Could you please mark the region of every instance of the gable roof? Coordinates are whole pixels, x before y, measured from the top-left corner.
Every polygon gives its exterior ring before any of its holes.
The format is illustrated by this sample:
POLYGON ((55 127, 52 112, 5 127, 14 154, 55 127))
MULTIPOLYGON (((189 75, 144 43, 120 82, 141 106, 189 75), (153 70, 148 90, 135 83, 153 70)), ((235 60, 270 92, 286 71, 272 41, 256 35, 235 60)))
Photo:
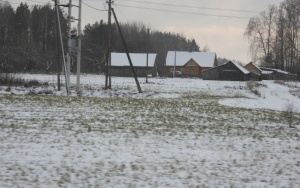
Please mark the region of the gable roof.
MULTIPOLYGON (((176 51, 176 66, 183 66, 189 61, 192 59, 200 66, 203 67, 213 67, 215 62, 216 54, 215 52, 196 52, 180 51, 176 51)), ((175 62, 175 51, 169 51, 167 55, 166 62, 166 66, 174 66, 175 62)))
MULTIPOLYGON (((130 66, 126 53, 120 53, 112 52, 111 55, 111 65, 114 66, 130 66)), ((130 57, 132 61, 133 66, 138 67, 146 67, 147 65, 147 54, 145 53, 129 53, 130 57)), ((153 67, 155 62, 156 56, 158 54, 150 53, 148 55, 148 67, 153 67)))
POLYGON ((244 68, 239 64, 235 62, 229 61, 226 63, 215 67, 202 71, 205 72, 213 69, 227 65, 228 63, 232 63, 234 65, 245 74, 249 74, 251 72, 249 71, 244 68))
MULTIPOLYGON (((237 68, 239 68, 244 74, 248 74, 251 72, 247 70, 239 64, 235 62, 232 62, 237 68)), ((230 62, 232 61, 230 61, 228 62, 226 63, 229 63, 230 62)))
POLYGON ((254 67, 259 71, 262 72, 262 70, 252 62, 249 63, 243 67, 247 67, 248 65, 252 65, 254 67))

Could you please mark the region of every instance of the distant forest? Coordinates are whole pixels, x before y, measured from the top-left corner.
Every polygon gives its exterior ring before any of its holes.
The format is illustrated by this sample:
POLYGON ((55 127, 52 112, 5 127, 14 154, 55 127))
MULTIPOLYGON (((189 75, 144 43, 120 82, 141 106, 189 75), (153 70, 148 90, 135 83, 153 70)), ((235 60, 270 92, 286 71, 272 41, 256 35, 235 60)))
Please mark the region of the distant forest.
MULTIPOLYGON (((0 2, 0 72, 19 72, 42 73, 49 73, 57 71, 56 54, 56 40, 55 17, 54 7, 48 4, 42 6, 36 5, 31 8, 25 3, 21 3, 15 11, 10 4, 6 3, 0 2)), ((141 53, 150 52, 158 54, 157 59, 159 73, 163 75, 163 68, 167 52, 171 50, 199 51, 201 49, 194 39, 188 39, 181 34, 167 32, 163 32, 150 30, 150 34, 147 33, 148 28, 142 23, 137 22, 135 23, 122 23, 121 27, 130 52, 141 53)), ((105 57, 107 51, 108 39, 108 24, 101 19, 93 24, 86 25, 83 31, 82 40, 82 67, 81 71, 85 73, 101 73, 104 71, 105 57)), ((124 52, 124 48, 121 41, 116 25, 112 24, 112 51, 117 52, 124 52)), ((64 41, 65 45, 67 42, 66 31, 67 25, 66 14, 60 9, 60 15, 64 41)), ((75 62, 71 66, 72 72, 76 72, 75 62)), ((76 35, 77 33, 76 28, 71 32, 76 35)), ((71 55, 75 58, 75 53, 71 55)))

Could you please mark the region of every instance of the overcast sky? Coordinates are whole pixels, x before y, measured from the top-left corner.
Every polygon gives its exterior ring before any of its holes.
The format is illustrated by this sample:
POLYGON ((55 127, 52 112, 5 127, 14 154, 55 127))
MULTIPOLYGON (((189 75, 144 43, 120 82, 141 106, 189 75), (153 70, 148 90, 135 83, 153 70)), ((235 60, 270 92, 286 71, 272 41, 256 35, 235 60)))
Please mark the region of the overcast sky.
MULTIPOLYGON (((211 52, 216 52, 218 57, 224 57, 241 61, 245 64, 252 60, 248 48, 249 45, 243 34, 248 23, 249 18, 259 14, 259 12, 266 10, 270 4, 278 5, 284 0, 195 0, 114 0, 114 7, 118 18, 120 22, 129 22, 136 21, 145 23, 151 30, 170 31, 185 35, 189 39, 194 38, 201 48, 207 44, 211 52), (158 11, 158 9, 163 11, 158 11)), ((85 3, 99 10, 92 9, 83 3, 82 16, 83 26, 88 23, 92 24, 102 19, 107 22, 107 12, 98 11, 107 8, 106 0, 81 0, 85 3)), ((13 3, 14 8, 21 2, 27 2, 28 5, 40 4, 48 2, 53 4, 53 0, 6 0, 13 3)), ((77 17, 77 8, 74 6, 72 16, 77 17)), ((73 4, 78 4, 78 0, 72 0, 73 4)), ((60 0, 61 3, 65 3, 70 0, 60 0)))

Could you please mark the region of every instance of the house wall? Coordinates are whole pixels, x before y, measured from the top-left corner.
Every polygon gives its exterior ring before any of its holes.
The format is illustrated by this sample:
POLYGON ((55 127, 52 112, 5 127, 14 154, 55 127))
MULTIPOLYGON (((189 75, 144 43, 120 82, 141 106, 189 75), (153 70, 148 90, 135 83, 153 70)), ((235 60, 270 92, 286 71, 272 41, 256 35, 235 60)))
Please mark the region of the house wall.
POLYGON ((184 68, 184 75, 187 77, 198 77, 202 76, 201 71, 202 73, 202 68, 193 60, 191 60, 187 62, 184 68))
POLYGON ((248 75, 248 80, 257 81, 261 81, 262 79, 261 75, 256 73, 250 72, 249 77, 248 75))
POLYGON ((220 66, 219 79, 222 80, 239 81, 243 81, 247 80, 247 75, 246 75, 232 63, 228 63, 223 66, 220 66))
POLYGON ((270 73, 272 74, 261 74, 262 81, 263 80, 273 80, 274 78, 274 73, 270 73))
POLYGON ((217 67, 215 68, 209 69, 203 72, 202 71, 203 79, 206 80, 219 80, 219 74, 218 76, 219 71, 219 67, 217 67))

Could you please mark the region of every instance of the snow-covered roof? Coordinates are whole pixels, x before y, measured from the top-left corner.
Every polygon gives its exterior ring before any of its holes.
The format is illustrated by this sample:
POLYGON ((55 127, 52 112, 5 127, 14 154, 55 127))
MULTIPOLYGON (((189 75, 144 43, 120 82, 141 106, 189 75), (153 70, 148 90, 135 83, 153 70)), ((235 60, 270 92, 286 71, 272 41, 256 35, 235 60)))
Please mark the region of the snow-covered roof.
POLYGON ((272 74, 274 72, 272 71, 263 71, 260 73, 265 74, 272 74))
POLYGON ((275 69, 262 67, 260 68, 265 71, 265 70, 269 71, 273 71, 284 74, 290 74, 290 73, 279 69, 275 69))
MULTIPOLYGON (((239 68, 244 74, 248 74, 251 72, 247 70, 239 64, 235 62, 232 62, 235 66, 239 68)), ((229 63, 229 62, 228 61, 228 63, 229 63)))
MULTIPOLYGON (((111 65, 114 66, 130 66, 126 53, 118 53, 114 52, 112 53, 111 54, 111 65)), ((129 54, 132 61, 133 66, 138 67, 146 67, 147 65, 147 54, 145 53, 131 53, 129 54)), ((148 55, 148 67, 153 67, 155 62, 156 56, 158 54, 150 53, 148 55)))
MULTIPOLYGON (((199 66, 204 67, 213 67, 216 55, 216 53, 214 52, 196 52, 180 51, 176 51, 176 66, 184 66, 189 60, 193 59, 199 66)), ((175 51, 169 51, 167 55, 166 62, 166 66, 174 66, 175 62, 175 51)))

